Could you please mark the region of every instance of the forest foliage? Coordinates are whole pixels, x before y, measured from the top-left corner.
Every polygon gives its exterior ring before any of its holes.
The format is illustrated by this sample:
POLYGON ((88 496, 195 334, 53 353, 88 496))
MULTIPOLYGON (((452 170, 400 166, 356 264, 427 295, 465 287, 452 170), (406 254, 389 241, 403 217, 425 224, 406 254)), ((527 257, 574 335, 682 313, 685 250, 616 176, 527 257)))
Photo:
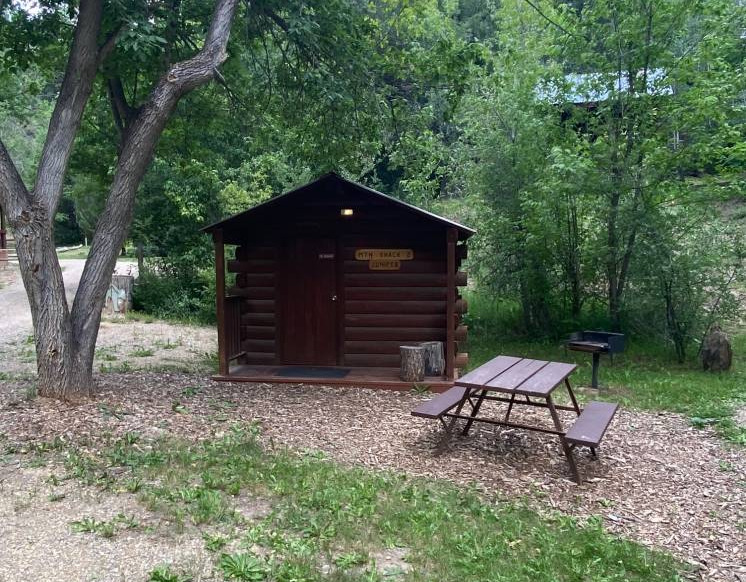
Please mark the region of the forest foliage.
MULTIPOLYGON (((585 325, 596 325, 659 338, 683 361, 711 323, 733 321, 743 296, 745 215, 746 9, 734 0, 399 0, 267 1, 242 6, 218 81, 184 97, 173 114, 139 192, 129 247, 146 258, 139 305, 159 314, 209 319, 212 312, 211 245, 199 228, 331 170, 477 228, 468 263, 478 290, 508 307, 502 333, 551 337, 585 325)), ((107 11, 126 11, 129 23, 115 56, 99 74, 75 149, 55 232, 58 244, 72 244, 91 237, 111 180, 125 110, 112 110, 112 94, 119 92, 136 108, 163 70, 164 56, 193 51, 210 17, 211 3, 204 0, 106 3, 107 11)), ((48 12, 31 13, 18 4, 0 8, 0 134, 27 180, 33 173, 61 77, 75 6, 56 3, 48 12)))

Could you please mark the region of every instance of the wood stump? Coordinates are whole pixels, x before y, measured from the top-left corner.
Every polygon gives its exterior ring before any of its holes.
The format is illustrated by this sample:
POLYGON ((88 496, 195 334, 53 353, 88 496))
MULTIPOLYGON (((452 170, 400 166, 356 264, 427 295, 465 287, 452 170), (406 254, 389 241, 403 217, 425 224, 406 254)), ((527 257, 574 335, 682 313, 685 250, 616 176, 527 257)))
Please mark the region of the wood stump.
POLYGON ((442 376, 445 371, 445 360, 443 343, 439 341, 429 341, 420 343, 419 346, 424 349, 425 367, 425 376, 442 376))
POLYGON ((130 275, 112 275, 111 283, 107 291, 104 312, 108 314, 125 313, 132 308, 132 292, 134 285, 134 277, 130 275))
POLYGON ((400 377, 403 381, 410 382, 420 382, 424 380, 425 374, 425 349, 420 346, 400 346, 400 377))
POLYGON ((723 332, 719 326, 715 325, 705 338, 702 344, 701 355, 704 370, 708 371, 717 372, 726 371, 730 369, 732 362, 732 349, 730 341, 727 335, 723 332))

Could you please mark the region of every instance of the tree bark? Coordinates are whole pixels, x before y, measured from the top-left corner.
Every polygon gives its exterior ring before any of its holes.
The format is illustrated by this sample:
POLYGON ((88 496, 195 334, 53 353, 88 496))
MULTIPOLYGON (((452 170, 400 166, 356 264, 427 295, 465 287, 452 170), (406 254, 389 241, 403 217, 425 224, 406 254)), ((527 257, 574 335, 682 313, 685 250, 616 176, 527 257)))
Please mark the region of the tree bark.
POLYGON ((400 346, 400 355, 401 359, 400 368, 400 378, 406 382, 422 382, 425 377, 425 355, 424 348, 419 346, 400 346))
POLYGON ((71 311, 68 306, 60 267, 53 240, 53 221, 74 141, 101 61, 112 50, 117 34, 111 35, 100 49, 96 43, 101 31, 102 7, 100 0, 81 0, 75 34, 60 92, 50 123, 33 192, 26 188, 4 146, 0 140, 0 203, 6 210, 9 222, 17 239, 19 264, 31 308, 34 327, 40 395, 68 399, 89 396, 93 389, 93 357, 106 291, 132 219, 136 191, 152 159, 159 138, 172 112, 183 95, 212 79, 227 56, 226 47, 238 0, 218 0, 203 48, 193 57, 171 67, 159 82, 124 134, 122 146, 105 209, 97 224, 90 251, 71 311))

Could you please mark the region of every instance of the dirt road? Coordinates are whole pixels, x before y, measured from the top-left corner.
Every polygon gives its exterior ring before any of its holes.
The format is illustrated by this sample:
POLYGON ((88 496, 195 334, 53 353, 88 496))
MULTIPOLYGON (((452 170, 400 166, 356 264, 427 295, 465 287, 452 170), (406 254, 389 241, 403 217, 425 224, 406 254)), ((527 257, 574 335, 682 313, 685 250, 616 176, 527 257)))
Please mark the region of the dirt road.
MULTIPOLYGON (((124 371, 136 369, 151 369, 177 368, 181 370, 204 371, 206 365, 210 371, 216 348, 216 336, 214 328, 171 323, 145 318, 141 321, 126 319, 116 316, 103 318, 97 340, 94 369, 98 371, 124 371)), ((19 272, 0 271, 0 374, 33 374, 36 368, 34 346, 27 341, 33 330, 30 309, 19 272)), ((80 259, 61 260, 68 302, 71 306, 86 261, 80 259)), ((117 273, 136 272, 136 263, 118 262, 117 273)))
MULTIPOLYGON (((20 273, 16 272, 6 274, 9 283, 0 289, 0 353, 4 352, 8 344, 14 344, 32 334, 32 321, 30 309, 20 273)), ((84 259, 60 260, 69 305, 71 305, 81 277, 85 263, 84 259)), ((125 273, 130 266, 136 269, 136 265, 131 263, 117 263, 117 272, 125 273)))

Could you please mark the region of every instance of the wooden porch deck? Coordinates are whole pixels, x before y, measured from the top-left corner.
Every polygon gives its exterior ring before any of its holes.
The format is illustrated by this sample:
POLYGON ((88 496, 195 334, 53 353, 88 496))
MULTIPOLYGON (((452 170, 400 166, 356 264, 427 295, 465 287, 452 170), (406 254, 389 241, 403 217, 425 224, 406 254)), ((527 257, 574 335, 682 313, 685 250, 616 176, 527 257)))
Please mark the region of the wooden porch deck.
MULTIPOLYGON (((266 365, 236 365, 230 367, 229 375, 216 375, 212 377, 215 381, 238 382, 291 383, 300 383, 314 385, 326 385, 351 386, 405 391, 413 388, 413 383, 402 381, 399 377, 400 370, 396 368, 346 367, 339 367, 350 371, 343 377, 326 377, 278 376, 277 373, 298 366, 266 365)), ((453 386, 453 381, 449 381, 442 377, 426 377, 424 381, 417 384, 428 386, 431 392, 442 392, 453 386)), ((332 371, 336 367, 327 367, 332 371)))

